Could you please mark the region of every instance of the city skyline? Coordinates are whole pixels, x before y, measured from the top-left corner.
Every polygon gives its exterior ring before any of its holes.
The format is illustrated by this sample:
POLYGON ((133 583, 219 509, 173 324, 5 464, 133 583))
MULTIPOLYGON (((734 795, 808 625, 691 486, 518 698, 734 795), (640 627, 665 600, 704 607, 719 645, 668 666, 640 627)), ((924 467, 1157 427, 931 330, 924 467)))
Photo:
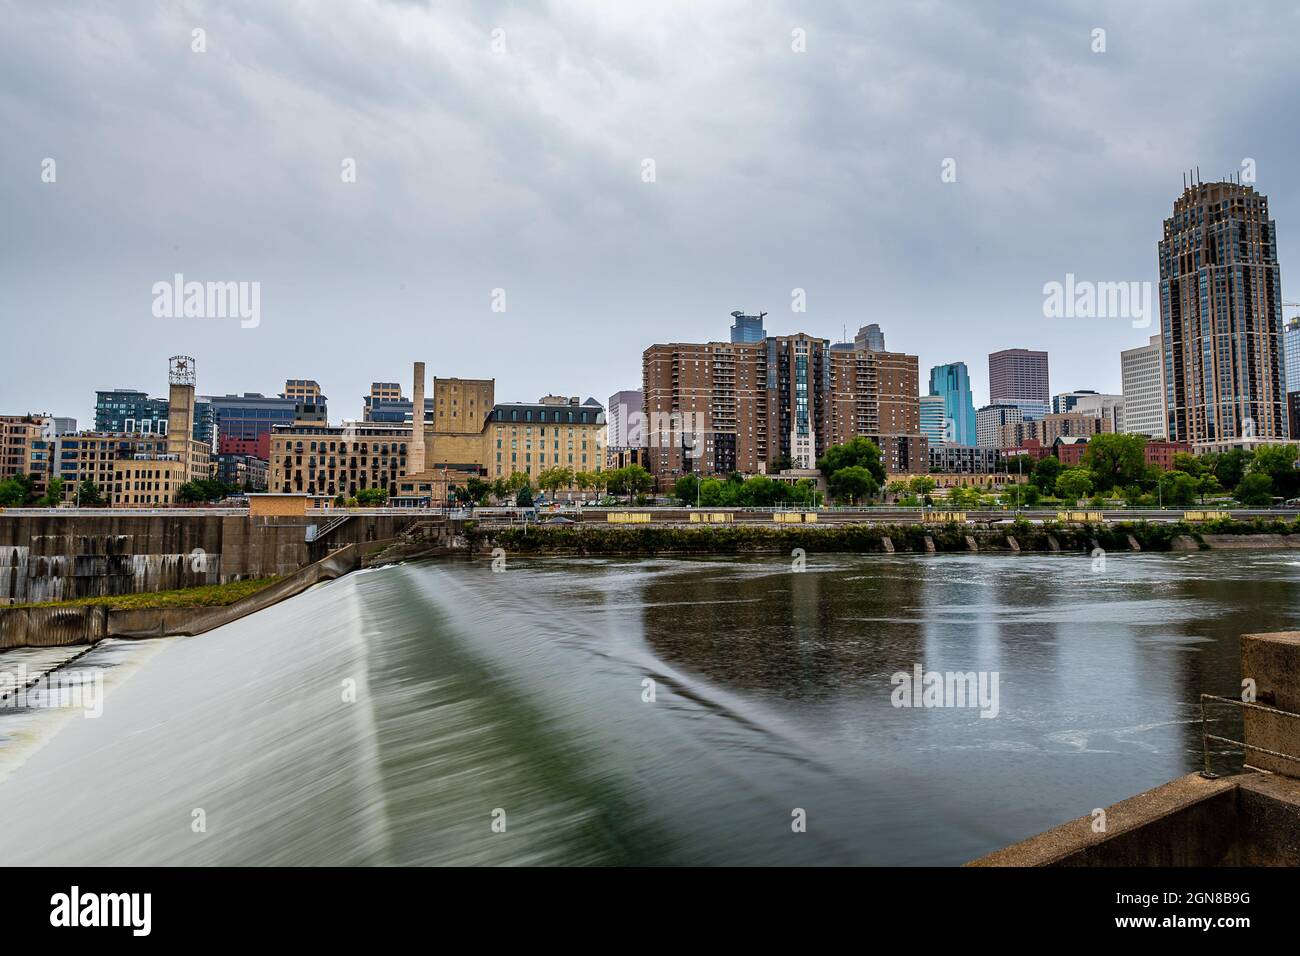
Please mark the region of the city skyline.
POLYGON ((81 344, 51 377, 38 362, 6 362, 0 407, 90 419, 93 389, 145 388, 159 355, 201 355, 209 394, 276 392, 286 376, 314 377, 344 415, 372 381, 402 380, 406 340, 435 345, 434 371, 497 378, 504 399, 521 402, 574 383, 597 399, 639 384, 639 354, 647 342, 725 340, 731 311, 765 312, 768 334, 840 338, 841 330, 879 323, 893 350, 919 356, 921 368, 965 360, 977 406, 988 400, 984 355, 1016 346, 1051 352, 1054 390, 1120 391, 1119 351, 1140 346, 1152 332, 1122 319, 1045 319, 1042 286, 1074 274, 1088 281, 1158 282, 1156 243, 1187 168, 1211 181, 1250 166, 1271 203, 1285 290, 1300 199, 1283 178, 1298 135, 1274 120, 1297 76, 1282 30, 1222 49, 1212 19, 1104 5, 1090 12, 949 10, 943 17, 778 5, 762 14, 586 11, 581 18, 463 5, 433 14, 412 4, 337 11, 337 35, 310 34, 285 11, 266 11, 254 33, 235 4, 191 16, 179 11, 81 12, 96 29, 71 33, 49 9, 12 7, 0 71, 11 94, 0 106, 12 144, 0 153, 0 194, 13 226, 0 242, 0 298, 11 356, 47 353, 52 322, 81 344), (150 289, 178 274, 202 282, 260 282, 260 320, 155 318, 150 289), (1192 118, 1160 108, 1163 77, 1187 56, 1199 57, 1206 89, 1192 118), (734 117, 716 129, 664 104, 701 99, 709 115, 734 117), (123 111, 112 120, 86 109, 89 91, 123 111), (584 367, 582 379, 547 376, 558 362, 584 367), (217 101, 223 109, 199 129, 187 119, 217 101), (527 358, 487 343, 493 337, 526 345, 527 358), (41 182, 45 158, 58 163, 55 182, 41 182), (807 312, 791 311, 793 289, 803 289, 807 312), (191 32, 205 30, 206 50, 191 51, 191 32), (341 181, 340 166, 351 158, 356 182, 341 181), (494 289, 504 290, 505 312, 492 312, 494 289), (1096 28, 1106 29, 1105 51, 1093 51, 1096 28), (655 160, 654 182, 643 181, 643 160, 655 160), (1002 43, 1024 55, 988 57, 1002 43))

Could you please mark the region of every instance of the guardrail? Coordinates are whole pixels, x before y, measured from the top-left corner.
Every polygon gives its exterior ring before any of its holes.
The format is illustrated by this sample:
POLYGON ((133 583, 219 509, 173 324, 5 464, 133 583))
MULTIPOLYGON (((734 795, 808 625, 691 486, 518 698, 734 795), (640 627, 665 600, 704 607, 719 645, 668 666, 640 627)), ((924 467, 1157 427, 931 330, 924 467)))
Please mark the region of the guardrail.
POLYGON ((1215 777, 1210 764, 1211 753, 1209 746, 1210 741, 1300 764, 1300 755, 1290 754, 1273 750, 1246 742, 1209 733, 1206 712, 1206 702, 1237 706, 1247 711, 1251 711, 1300 720, 1300 714, 1253 702, 1207 694, 1200 694, 1200 712, 1202 729, 1203 769, 1202 776, 1215 777))

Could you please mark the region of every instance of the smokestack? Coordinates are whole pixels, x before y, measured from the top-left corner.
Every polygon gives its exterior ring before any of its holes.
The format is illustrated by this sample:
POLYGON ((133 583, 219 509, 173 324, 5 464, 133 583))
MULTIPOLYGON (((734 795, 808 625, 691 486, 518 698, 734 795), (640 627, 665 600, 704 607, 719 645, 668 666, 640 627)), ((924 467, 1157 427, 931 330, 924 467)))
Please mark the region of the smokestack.
POLYGON ((421 362, 414 362, 413 407, 412 417, 413 425, 413 434, 408 456, 407 474, 419 474, 425 471, 424 411, 425 401, 425 364, 421 362))

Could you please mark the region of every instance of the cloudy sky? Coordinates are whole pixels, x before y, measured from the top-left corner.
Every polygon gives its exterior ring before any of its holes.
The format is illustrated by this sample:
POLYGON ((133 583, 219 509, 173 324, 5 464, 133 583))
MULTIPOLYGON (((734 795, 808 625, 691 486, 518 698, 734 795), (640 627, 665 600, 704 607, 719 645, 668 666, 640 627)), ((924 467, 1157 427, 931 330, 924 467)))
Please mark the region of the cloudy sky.
POLYGON ((1119 390, 1119 350, 1146 341, 1129 319, 1045 319, 1043 285, 1071 274, 1094 281, 1155 281, 1159 232, 1190 166, 1217 180, 1251 160, 1279 225, 1284 298, 1300 300, 1300 185, 1296 185, 1299 12, 1281 4, 1108 3, 828 2, 272 2, 0 2, 0 414, 43 410, 90 420, 95 388, 133 387, 163 395, 168 355, 196 355, 200 393, 279 392, 286 377, 317 378, 330 398, 331 418, 356 417, 371 380, 409 380, 411 360, 424 359, 434 375, 496 378, 497 401, 530 401, 547 392, 599 397, 640 384, 642 351, 651 342, 725 340, 732 310, 767 311, 769 332, 809 332, 836 340, 870 321, 882 325, 889 348, 920 355, 921 367, 964 359, 971 368, 977 405, 987 400, 987 352, 1015 345, 1051 351, 1052 389, 1119 390), (260 283, 260 320, 155 316, 153 285, 181 273, 187 280, 260 283), (794 289, 805 290, 806 312, 792 310, 794 289))

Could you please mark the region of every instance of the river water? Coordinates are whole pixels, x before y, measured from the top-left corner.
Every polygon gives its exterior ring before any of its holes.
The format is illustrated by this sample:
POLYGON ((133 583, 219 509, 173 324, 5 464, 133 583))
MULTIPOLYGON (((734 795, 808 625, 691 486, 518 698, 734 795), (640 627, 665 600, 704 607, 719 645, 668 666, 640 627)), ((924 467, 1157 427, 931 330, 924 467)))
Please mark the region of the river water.
MULTIPOLYGON (((802 572, 788 559, 508 559, 499 573, 488 560, 427 562, 359 572, 202 637, 104 643, 67 667, 104 676, 102 716, 88 719, 75 709, 0 709, 0 861, 34 864, 956 864, 1201 767, 1199 693, 1237 694, 1239 634, 1297 628, 1300 558, 1284 551, 1088 556, 1062 555, 808 555, 802 572), (895 706, 893 674, 924 670, 997 676, 996 716, 992 706, 895 706)), ((0 653, 0 672, 20 658, 0 653)))

